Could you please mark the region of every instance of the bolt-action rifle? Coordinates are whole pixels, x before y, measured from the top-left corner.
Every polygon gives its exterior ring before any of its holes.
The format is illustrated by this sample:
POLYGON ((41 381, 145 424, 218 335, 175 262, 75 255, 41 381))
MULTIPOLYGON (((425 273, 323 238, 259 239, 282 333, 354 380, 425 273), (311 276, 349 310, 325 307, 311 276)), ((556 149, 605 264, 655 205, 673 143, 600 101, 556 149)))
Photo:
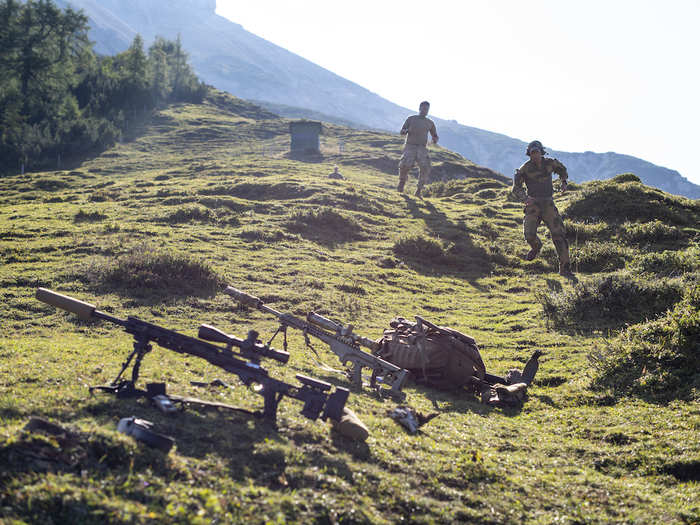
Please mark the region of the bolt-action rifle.
POLYGON ((201 358, 226 371, 237 375, 246 386, 259 385, 257 392, 264 396, 264 409, 253 414, 275 422, 278 404, 284 396, 300 400, 305 404, 301 414, 313 420, 319 417, 340 420, 349 391, 343 388, 336 388, 335 392, 330 393, 331 385, 300 374, 296 376, 302 386, 294 386, 270 377, 265 369, 260 366, 260 359, 265 356, 286 364, 290 355, 257 342, 258 333, 251 330, 245 340, 221 332, 207 325, 200 327, 201 335, 212 337, 215 333, 228 346, 224 348, 132 317, 121 319, 100 311, 93 305, 40 287, 36 293, 36 298, 43 302, 70 312, 82 319, 102 319, 118 325, 134 337, 134 347, 116 378, 110 385, 90 387, 91 392, 96 389, 113 393, 120 397, 153 396, 164 393, 164 385, 159 389, 150 387, 157 384, 150 384, 148 392, 136 388, 141 363, 145 355, 152 350, 151 342, 175 352, 201 358), (128 367, 133 358, 134 362, 131 380, 122 380, 121 376, 128 367), (234 346, 238 348, 238 352, 232 351, 234 346))
POLYGON ((364 347, 374 351, 378 350, 377 343, 367 338, 356 335, 352 331, 352 325, 343 325, 314 312, 309 312, 305 321, 290 314, 277 311, 265 305, 262 300, 228 285, 225 291, 239 302, 275 316, 280 320, 280 327, 277 332, 283 332, 285 339, 284 346, 286 350, 286 327, 290 326, 303 332, 307 346, 313 349, 310 344, 309 335, 317 338, 330 346, 331 351, 337 355, 343 365, 350 362, 353 367, 348 372, 353 388, 362 389, 362 367, 370 368, 372 372, 370 386, 376 389, 380 394, 387 390, 390 395, 400 400, 406 396, 401 390, 410 372, 369 353, 364 351, 360 347, 364 347), (387 385, 391 388, 381 388, 378 383, 387 385))

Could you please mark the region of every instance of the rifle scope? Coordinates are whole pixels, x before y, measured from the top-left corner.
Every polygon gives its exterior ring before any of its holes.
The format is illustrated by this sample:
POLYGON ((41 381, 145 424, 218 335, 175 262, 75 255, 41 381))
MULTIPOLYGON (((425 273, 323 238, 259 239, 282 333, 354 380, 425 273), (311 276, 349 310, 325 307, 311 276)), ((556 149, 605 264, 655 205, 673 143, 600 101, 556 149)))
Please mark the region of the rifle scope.
POLYGON ((210 325, 202 324, 199 328, 198 337, 208 341, 225 343, 230 346, 235 346, 240 348, 242 354, 247 358, 258 358, 263 357, 270 358, 282 363, 287 363, 290 356, 288 352, 277 350, 268 346, 258 342, 258 333, 254 330, 250 330, 245 340, 238 338, 210 325))

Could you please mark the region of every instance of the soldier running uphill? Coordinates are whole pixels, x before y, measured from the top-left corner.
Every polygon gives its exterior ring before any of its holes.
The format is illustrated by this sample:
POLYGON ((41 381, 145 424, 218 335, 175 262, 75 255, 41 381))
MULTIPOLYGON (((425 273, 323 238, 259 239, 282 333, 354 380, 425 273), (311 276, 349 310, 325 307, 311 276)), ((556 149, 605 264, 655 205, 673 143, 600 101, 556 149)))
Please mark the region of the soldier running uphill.
POLYGON ((541 242, 537 235, 537 230, 540 223, 544 221, 549 229, 559 260, 559 273, 566 277, 573 277, 570 266, 569 248, 562 219, 554 203, 552 178, 554 173, 558 174, 561 181, 561 188, 562 192, 566 191, 568 175, 566 167, 556 159, 544 157, 546 153, 540 141, 535 140, 528 145, 526 154, 531 158, 515 171, 512 192, 525 203, 523 228, 524 236, 531 249, 525 258, 530 261, 536 258, 542 246, 541 242), (523 187, 523 182, 527 188, 526 195, 523 187))
POLYGON ((439 142, 434 122, 426 117, 430 107, 429 101, 422 101, 419 106, 419 114, 408 117, 400 130, 400 135, 406 135, 404 151, 399 163, 399 182, 397 190, 403 193, 409 171, 417 163, 420 173, 415 196, 420 197, 423 186, 427 183, 431 167, 427 146, 427 136, 429 132, 434 143, 439 142))

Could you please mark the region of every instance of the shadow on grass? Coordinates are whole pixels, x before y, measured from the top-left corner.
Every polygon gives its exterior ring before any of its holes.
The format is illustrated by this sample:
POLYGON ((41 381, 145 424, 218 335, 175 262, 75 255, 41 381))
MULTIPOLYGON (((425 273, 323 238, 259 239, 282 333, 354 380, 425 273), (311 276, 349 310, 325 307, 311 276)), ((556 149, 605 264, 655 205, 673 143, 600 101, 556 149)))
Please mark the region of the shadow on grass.
MULTIPOLYGON (((106 398, 88 403, 76 410, 44 409, 26 413, 13 409, 1 409, 0 418, 27 420, 33 416, 51 420, 67 430, 67 440, 55 442, 49 451, 42 435, 20 431, 17 437, 0 444, 0 457, 5 465, 5 474, 40 471, 65 472, 90 471, 91 476, 106 477, 128 475, 131 469, 139 471, 148 468, 167 476, 180 475, 166 454, 136 441, 131 442, 115 432, 120 418, 133 416, 153 422, 153 430, 174 438, 177 454, 201 460, 210 457, 221 458, 231 479, 239 481, 251 479, 258 483, 275 487, 286 466, 285 450, 291 440, 299 445, 309 442, 306 432, 289 432, 285 435, 280 434, 272 423, 258 418, 235 414, 221 410, 188 409, 172 415, 161 414, 146 399, 124 399, 106 398), (95 423, 92 429, 80 430, 71 424, 87 419, 95 423)), ((316 463, 325 465, 337 471, 345 471, 350 480, 352 475, 348 466, 343 460, 329 456, 318 450, 312 450, 316 463)), ((369 449, 335 436, 333 442, 356 457, 370 457, 369 449)), ((309 425, 323 423, 308 421, 309 425)))
POLYGON ((467 226, 463 222, 455 223, 449 219, 445 213, 438 211, 432 203, 403 195, 410 214, 413 218, 421 219, 434 238, 443 240, 448 243, 439 257, 425 257, 422 253, 417 253, 413 256, 405 256, 401 259, 410 267, 419 273, 435 275, 451 275, 465 278, 476 287, 475 280, 490 274, 494 268, 493 256, 482 247, 474 244, 470 238, 467 226))
POLYGON ((292 160, 300 162, 317 164, 322 163, 326 161, 326 159, 322 153, 318 152, 293 152, 291 151, 284 154, 283 157, 292 160))

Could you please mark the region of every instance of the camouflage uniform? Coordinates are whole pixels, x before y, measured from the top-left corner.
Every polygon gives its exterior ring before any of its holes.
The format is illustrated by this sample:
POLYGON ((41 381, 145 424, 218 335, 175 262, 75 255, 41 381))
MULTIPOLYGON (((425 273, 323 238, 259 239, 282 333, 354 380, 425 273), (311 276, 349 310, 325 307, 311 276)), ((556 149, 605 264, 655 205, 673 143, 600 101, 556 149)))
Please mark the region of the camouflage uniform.
POLYGON ((406 138, 404 151, 399 163, 399 181, 398 190, 402 191, 407 180, 409 171, 416 163, 419 168, 419 176, 417 192, 418 196, 425 183, 427 183, 431 168, 430 158, 428 153, 427 142, 428 132, 436 141, 438 136, 434 122, 430 119, 424 116, 418 115, 414 115, 407 118, 402 128, 403 133, 405 130, 406 138))
POLYGON ((553 173, 557 173, 562 181, 568 180, 568 174, 565 166, 557 160, 552 158, 542 158, 541 168, 537 167, 534 161, 530 160, 524 163, 515 173, 512 191, 518 197, 525 202, 523 229, 524 236, 532 250, 528 256, 528 260, 535 257, 542 245, 537 235, 537 230, 540 223, 544 221, 550 231, 553 243, 559 258, 560 270, 569 271, 570 261, 568 244, 562 219, 553 201, 553 190, 552 179, 553 173), (523 188, 523 182, 527 188, 527 196, 523 188))

